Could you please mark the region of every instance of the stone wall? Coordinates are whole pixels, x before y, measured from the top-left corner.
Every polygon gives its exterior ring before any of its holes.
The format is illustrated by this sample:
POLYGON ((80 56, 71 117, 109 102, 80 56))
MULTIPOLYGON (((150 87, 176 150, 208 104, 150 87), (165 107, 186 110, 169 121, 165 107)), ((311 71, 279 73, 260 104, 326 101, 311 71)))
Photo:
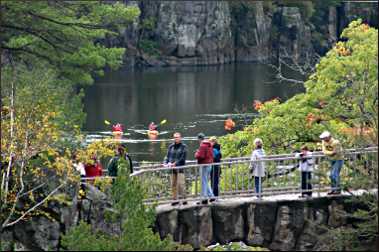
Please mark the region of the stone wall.
MULTIPOLYGON (((238 199, 220 200, 208 205, 198 205, 191 203, 186 206, 174 207, 170 205, 158 207, 154 230, 160 234, 161 238, 165 237, 169 234, 173 235, 174 240, 183 244, 189 244, 196 248, 216 243, 226 244, 232 241, 241 241, 250 246, 258 245, 274 250, 312 250, 318 248, 319 235, 325 232, 324 226, 335 228, 343 227, 350 224, 351 220, 347 219, 345 213, 352 213, 358 208, 345 200, 349 196, 330 196, 321 198, 272 201, 257 201, 257 199, 238 199)), ((11 228, 5 229, 1 234, 1 244, 3 249, 9 250, 13 247, 19 250, 61 250, 60 240, 62 235, 81 220, 90 223, 92 227, 105 233, 118 234, 120 231, 118 223, 110 223, 105 220, 106 213, 113 211, 109 198, 103 193, 94 187, 88 186, 86 198, 80 205, 74 197, 71 204, 64 203, 54 200, 50 201, 43 209, 47 215, 36 216, 24 222, 20 222, 11 228)))
POLYGON ((216 243, 225 244, 232 241, 242 241, 248 245, 264 246, 272 250, 312 250, 317 248, 318 236, 326 231, 323 225, 336 228, 347 224, 347 219, 343 213, 352 211, 351 205, 344 202, 347 196, 334 196, 330 197, 308 199, 273 201, 243 200, 239 203, 235 202, 221 201, 208 205, 184 206, 177 208, 170 207, 159 209, 155 228, 160 234, 162 238, 170 234, 174 237, 174 240, 184 244, 190 244, 195 248, 216 243))

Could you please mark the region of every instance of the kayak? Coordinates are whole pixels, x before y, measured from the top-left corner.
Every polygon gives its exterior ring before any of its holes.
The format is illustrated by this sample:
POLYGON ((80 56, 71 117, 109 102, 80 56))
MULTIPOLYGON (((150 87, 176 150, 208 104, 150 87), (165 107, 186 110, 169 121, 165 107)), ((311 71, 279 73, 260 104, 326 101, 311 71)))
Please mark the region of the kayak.
POLYGON ((156 130, 148 130, 147 134, 151 136, 158 136, 159 134, 160 133, 156 130))

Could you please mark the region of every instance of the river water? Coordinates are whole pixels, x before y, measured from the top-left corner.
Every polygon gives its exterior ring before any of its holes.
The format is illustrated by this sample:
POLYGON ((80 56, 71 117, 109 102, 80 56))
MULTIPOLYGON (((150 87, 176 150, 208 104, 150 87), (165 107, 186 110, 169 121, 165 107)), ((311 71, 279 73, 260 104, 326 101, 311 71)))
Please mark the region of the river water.
POLYGON ((259 100, 263 101, 277 97, 283 101, 304 90, 299 84, 280 83, 275 80, 273 69, 265 65, 252 63, 241 63, 220 66, 152 68, 144 70, 130 71, 116 71, 106 73, 104 77, 97 79, 94 84, 86 89, 84 101, 87 116, 84 128, 88 142, 111 135, 111 126, 105 124, 104 120, 114 123, 122 123, 126 127, 124 138, 129 152, 134 160, 141 161, 162 161, 166 153, 168 145, 172 142, 172 134, 177 131, 182 133, 183 141, 188 147, 188 154, 187 159, 194 159, 194 153, 198 145, 196 135, 201 131, 207 136, 221 136, 229 133, 224 128, 224 121, 230 116, 236 123, 236 127, 232 132, 242 128, 257 117, 252 105, 254 100, 259 100), (153 140, 149 139, 146 133, 146 129, 151 121, 158 123, 164 120, 168 121, 159 128, 160 133, 157 139, 153 140))

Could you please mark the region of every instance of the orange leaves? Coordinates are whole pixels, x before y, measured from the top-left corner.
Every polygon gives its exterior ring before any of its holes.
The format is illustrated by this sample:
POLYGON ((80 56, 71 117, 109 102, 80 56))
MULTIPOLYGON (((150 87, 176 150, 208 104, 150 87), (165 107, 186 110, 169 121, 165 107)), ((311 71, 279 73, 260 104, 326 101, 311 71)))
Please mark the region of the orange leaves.
POLYGON ((235 126, 235 122, 230 118, 229 118, 225 121, 224 126, 225 130, 229 130, 228 131, 232 130, 235 126))
POLYGON ((307 123, 306 125, 309 129, 313 124, 314 122, 319 123, 323 120, 325 120, 325 117, 321 115, 316 115, 310 112, 311 113, 308 113, 305 119, 307 123))
POLYGON ((266 101, 262 103, 262 102, 258 100, 254 100, 253 105, 254 109, 258 111, 258 112, 262 112, 264 111, 270 113, 272 111, 273 107, 279 104, 280 103, 280 99, 281 98, 277 97, 270 100, 266 101))
POLYGON ((253 105, 254 109, 258 111, 260 111, 261 110, 263 106, 262 102, 261 102, 258 100, 254 100, 253 105))
POLYGON ((347 48, 345 46, 343 42, 338 42, 335 47, 335 49, 338 55, 341 56, 347 56, 351 55, 351 51, 347 48))

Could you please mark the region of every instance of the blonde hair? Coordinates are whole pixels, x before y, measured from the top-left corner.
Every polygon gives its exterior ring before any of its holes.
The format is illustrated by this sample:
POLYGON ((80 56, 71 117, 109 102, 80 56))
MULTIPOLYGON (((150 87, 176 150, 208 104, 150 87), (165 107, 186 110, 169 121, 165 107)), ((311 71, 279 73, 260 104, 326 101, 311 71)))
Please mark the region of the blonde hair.
POLYGON ((217 138, 214 136, 213 136, 208 139, 212 142, 217 142, 217 138))
POLYGON ((258 144, 256 143, 261 143, 263 146, 263 142, 262 139, 258 138, 255 138, 254 141, 254 145, 258 144))

